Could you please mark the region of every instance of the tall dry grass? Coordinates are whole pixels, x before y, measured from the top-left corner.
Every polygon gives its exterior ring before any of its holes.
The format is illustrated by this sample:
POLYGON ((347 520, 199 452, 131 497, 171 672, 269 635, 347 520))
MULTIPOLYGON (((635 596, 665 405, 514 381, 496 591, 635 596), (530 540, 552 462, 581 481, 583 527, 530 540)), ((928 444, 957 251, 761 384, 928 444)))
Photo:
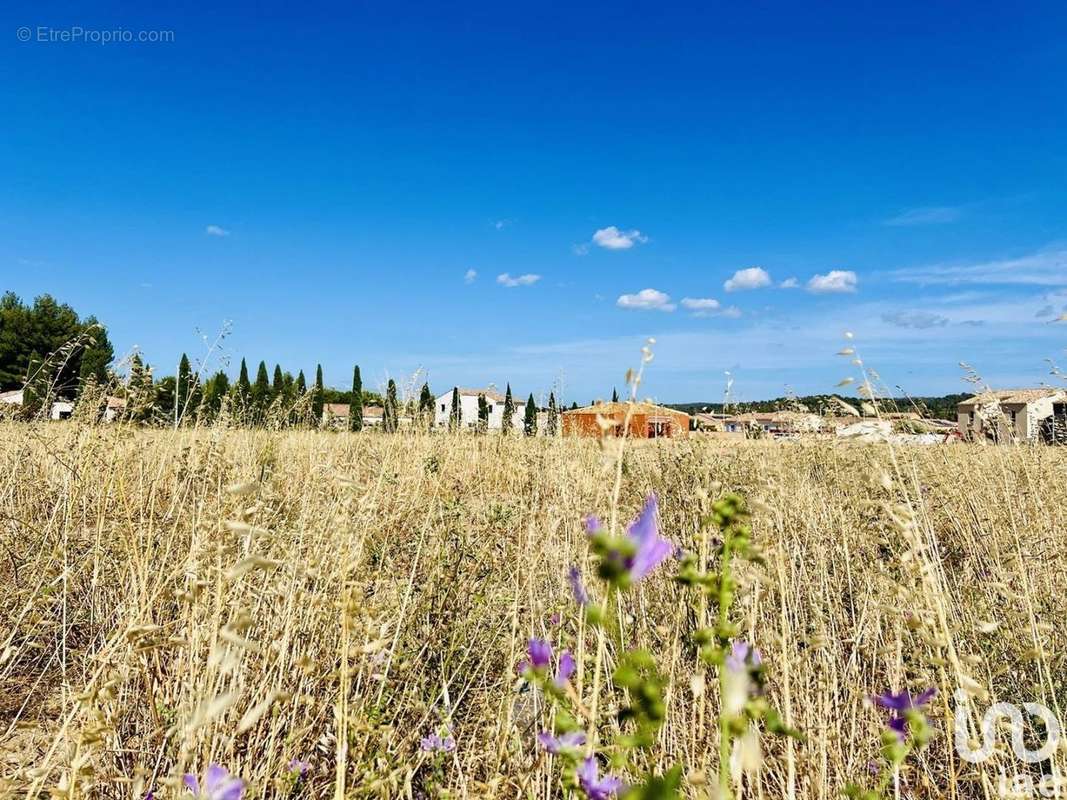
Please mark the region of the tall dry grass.
MULTIPOLYGON (((559 797, 555 767, 533 744, 545 712, 537 693, 522 688, 514 670, 530 634, 570 645, 579 661, 577 690, 588 702, 596 643, 566 590, 568 565, 589 566, 581 518, 592 511, 609 517, 616 473, 611 458, 594 440, 205 430, 151 431, 122 426, 0 424, 0 771, 11 796, 180 797, 180 776, 215 760, 249 782, 249 797, 291 797, 290 758, 310 760, 311 772, 295 793, 305 797, 559 797), (438 768, 418 748, 419 738, 448 722, 459 745, 438 768)), ((876 690, 938 686, 932 717, 940 735, 894 786, 901 797, 995 797, 997 768, 1020 769, 1008 752, 979 768, 960 761, 951 745, 951 694, 964 684, 981 712, 991 700, 1042 701, 1064 719, 1067 561, 1067 460, 1061 449, 960 447, 900 449, 831 443, 719 443, 696 439, 631 444, 624 454, 618 516, 628 520, 648 492, 659 492, 663 534, 691 547, 704 497, 736 489, 752 501, 754 536, 768 556, 767 568, 744 567, 740 618, 770 667, 772 700, 808 738, 802 742, 769 741, 759 778, 742 786, 744 797, 829 798, 869 768, 884 719, 865 699, 876 690)), ((623 598, 625 644, 648 647, 669 679, 668 714, 651 766, 686 765, 689 797, 710 796, 718 761, 715 694, 693 698, 692 608, 664 568, 623 598)), ((618 650, 608 646, 600 703, 609 713, 620 705, 608 678, 618 650)))

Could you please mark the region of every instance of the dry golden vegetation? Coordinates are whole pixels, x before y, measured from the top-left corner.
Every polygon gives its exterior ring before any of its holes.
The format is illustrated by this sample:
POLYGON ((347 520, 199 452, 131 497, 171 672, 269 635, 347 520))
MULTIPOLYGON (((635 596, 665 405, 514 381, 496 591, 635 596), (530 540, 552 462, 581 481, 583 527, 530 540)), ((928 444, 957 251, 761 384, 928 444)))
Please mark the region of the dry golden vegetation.
MULTIPOLYGON (((572 563, 591 573, 582 516, 592 511, 610 519, 615 473, 611 451, 595 441, 487 436, 205 430, 161 431, 119 426, 3 424, 0 428, 0 768, 5 793, 20 796, 178 798, 182 775, 217 761, 248 782, 247 797, 561 797, 559 763, 536 748, 534 734, 546 726, 544 700, 514 672, 532 634, 572 648, 579 664, 573 686, 590 707, 597 640, 570 596, 565 574, 572 563), (420 752, 420 738, 451 723, 458 747, 442 759, 420 752), (295 787, 287 764, 295 758, 311 762, 307 778, 295 787)), ((767 739, 759 771, 740 785, 743 797, 832 798, 849 780, 865 778, 886 717, 865 699, 876 690, 939 687, 930 712, 937 736, 889 789, 903 797, 995 797, 997 768, 1024 768, 1006 751, 980 768, 959 760, 950 741, 954 689, 967 688, 979 713, 993 700, 1041 701, 1066 718, 1067 461, 1062 449, 960 446, 903 449, 831 443, 715 442, 697 439, 627 444, 617 518, 629 520, 650 491, 660 495, 660 531, 682 547, 708 553, 708 542, 695 541, 708 498, 738 490, 752 503, 754 536, 768 563, 743 566, 736 618, 764 655, 772 700, 805 740, 767 739)), ((648 648, 668 680, 667 719, 643 768, 684 764, 687 797, 712 797, 719 760, 715 681, 696 679, 692 605, 669 562, 623 597, 623 642, 648 648)), ((619 698, 609 680, 619 645, 608 642, 601 686, 602 742, 610 742, 619 698)), ((1064 774, 1064 754, 1039 767, 1064 774)))

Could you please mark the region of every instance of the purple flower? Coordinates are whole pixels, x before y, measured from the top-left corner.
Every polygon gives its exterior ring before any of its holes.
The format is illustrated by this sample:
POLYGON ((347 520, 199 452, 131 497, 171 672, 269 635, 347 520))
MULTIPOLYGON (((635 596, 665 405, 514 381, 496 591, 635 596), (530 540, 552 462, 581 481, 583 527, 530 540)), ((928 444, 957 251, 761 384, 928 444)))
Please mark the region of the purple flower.
POLYGON ((545 731, 538 734, 537 738, 542 747, 548 752, 552 754, 558 754, 565 749, 575 749, 584 745, 586 738, 585 734, 580 731, 574 731, 565 733, 558 737, 553 736, 550 732, 545 731))
POLYGON ((550 626, 555 627, 560 625, 561 621, 561 615, 557 612, 550 615, 549 622, 550 626))
POLYGON ((656 519, 658 508, 656 494, 650 494, 638 518, 628 527, 627 536, 636 544, 636 553, 627 561, 631 579, 635 581, 641 580, 670 555, 673 550, 672 542, 658 535, 656 519))
POLYGON ((535 638, 530 638, 528 645, 529 666, 535 669, 540 669, 548 667, 551 663, 552 659, 552 648, 550 643, 543 639, 535 638))
POLYGON ((576 665, 570 650, 566 650, 561 653, 554 682, 558 688, 563 688, 575 671, 576 665))
POLYGON ((586 607, 590 605, 590 597, 582 581, 581 574, 577 566, 572 565, 568 572, 568 579, 573 597, 579 606, 586 607))
POLYGON ((902 743, 906 738, 908 726, 908 712, 919 713, 931 701, 936 694, 936 688, 930 688, 913 697, 908 690, 904 690, 895 694, 891 692, 871 696, 872 702, 891 711, 892 715, 888 723, 889 729, 895 733, 902 743))
POLYGON ((584 759, 576 770, 576 775, 581 789, 589 800, 606 800, 616 796, 619 791, 624 788, 623 782, 615 776, 606 775, 600 779, 598 775, 598 766, 595 758, 591 756, 584 759))
POLYGON ((204 775, 202 784, 195 774, 189 773, 185 774, 183 780, 185 786, 199 800, 241 800, 244 793, 245 785, 241 779, 234 777, 222 766, 212 763, 208 767, 204 775))
POLYGON ((732 641, 731 653, 725 657, 725 667, 732 672, 742 672, 754 667, 758 667, 761 663, 761 655, 758 649, 751 647, 748 643, 741 640, 732 641))
POLYGON ((302 778, 306 775, 310 768, 310 762, 294 758, 289 761, 288 767, 290 771, 297 774, 298 778, 302 778))
POLYGON ((588 534, 593 534, 600 530, 602 525, 600 518, 591 514, 584 517, 583 520, 584 525, 588 534))
POLYGON ((455 739, 451 736, 442 737, 437 734, 432 734, 422 738, 420 742, 420 749, 425 752, 433 752, 437 751, 446 752, 451 752, 455 750, 456 744, 455 739))

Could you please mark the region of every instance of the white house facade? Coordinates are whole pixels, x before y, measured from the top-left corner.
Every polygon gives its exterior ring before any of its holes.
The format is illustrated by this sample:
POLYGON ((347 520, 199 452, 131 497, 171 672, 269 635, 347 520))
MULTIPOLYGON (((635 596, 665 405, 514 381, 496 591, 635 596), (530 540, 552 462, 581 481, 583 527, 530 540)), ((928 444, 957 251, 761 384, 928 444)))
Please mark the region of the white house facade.
MULTIPOLYGON (((484 394, 489 408, 488 429, 502 429, 505 396, 492 389, 475 389, 458 387, 461 412, 461 428, 476 428, 478 421, 478 396, 484 394)), ((450 419, 454 389, 450 390, 435 399, 434 414, 434 423, 436 427, 448 427, 450 419)), ((521 404, 516 403, 513 396, 515 411, 512 425, 517 428, 521 428, 523 409, 521 404)))
POLYGON ((1002 443, 1035 441, 1038 437, 1042 422, 1053 414, 1054 404, 1064 402, 1065 392, 1052 389, 1023 389, 1019 390, 991 391, 970 398, 957 405, 957 420, 960 433, 965 439, 978 440, 990 439, 1002 443))

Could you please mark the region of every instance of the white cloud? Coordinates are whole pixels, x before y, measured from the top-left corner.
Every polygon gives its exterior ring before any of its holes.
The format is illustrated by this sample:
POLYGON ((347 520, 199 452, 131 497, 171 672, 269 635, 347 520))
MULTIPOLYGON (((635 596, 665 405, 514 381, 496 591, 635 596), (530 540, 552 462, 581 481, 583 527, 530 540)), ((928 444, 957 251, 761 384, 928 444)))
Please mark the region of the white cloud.
POLYGON ((674 311, 676 307, 670 300, 670 295, 651 288, 646 288, 634 294, 623 294, 617 300, 617 306, 621 308, 640 310, 655 310, 667 312, 674 311))
POLYGON ((892 273, 896 280, 929 285, 940 284, 952 285, 969 284, 1005 284, 1051 286, 1067 286, 1067 249, 1047 249, 1027 256, 968 264, 938 264, 897 270, 892 273))
POLYGON ((779 284, 779 288, 784 289, 790 289, 799 288, 799 283, 798 279, 794 277, 791 277, 784 280, 779 284))
POLYGON ((472 269, 468 269, 464 275, 464 281, 467 285, 473 283, 476 279, 478 274, 476 270, 472 269))
POLYGON ((906 210, 884 221, 884 225, 897 227, 952 223, 961 218, 963 212, 961 208, 946 206, 931 206, 929 207, 919 207, 906 210))
POLYGON ((887 323, 901 328, 927 329, 937 327, 943 327, 949 323, 949 319, 943 315, 928 311, 896 311, 882 314, 882 320, 887 323))
POLYGON ((685 308, 696 311, 708 311, 717 310, 721 307, 718 300, 711 298, 690 298, 686 297, 681 300, 681 305, 685 308))
POLYGON ((497 276, 497 283, 510 288, 532 285, 540 280, 541 276, 537 274, 525 274, 513 277, 508 273, 503 273, 497 276))
POLYGON ((611 250, 619 250, 630 249, 636 244, 642 244, 648 241, 647 236, 642 235, 640 231, 633 229, 625 232, 614 226, 610 226, 605 228, 597 230, 592 237, 592 242, 600 247, 611 250))
POLYGON ((752 267, 736 271, 732 277, 724 282, 724 288, 727 292, 757 289, 771 285, 772 281, 768 272, 761 267, 752 267))
POLYGON ((589 250, 589 245, 586 243, 580 243, 572 245, 572 251, 575 255, 582 256, 588 254, 589 250))
POLYGON ((824 275, 815 275, 808 282, 807 287, 809 291, 816 293, 842 293, 855 292, 858 280, 855 272, 847 270, 832 270, 824 275))
POLYGON ((729 306, 721 311, 721 316, 728 318, 738 318, 742 316, 741 310, 736 306, 729 306))
POLYGON ((225 237, 230 235, 230 231, 214 224, 208 224, 205 229, 205 234, 210 236, 221 237, 225 237))

